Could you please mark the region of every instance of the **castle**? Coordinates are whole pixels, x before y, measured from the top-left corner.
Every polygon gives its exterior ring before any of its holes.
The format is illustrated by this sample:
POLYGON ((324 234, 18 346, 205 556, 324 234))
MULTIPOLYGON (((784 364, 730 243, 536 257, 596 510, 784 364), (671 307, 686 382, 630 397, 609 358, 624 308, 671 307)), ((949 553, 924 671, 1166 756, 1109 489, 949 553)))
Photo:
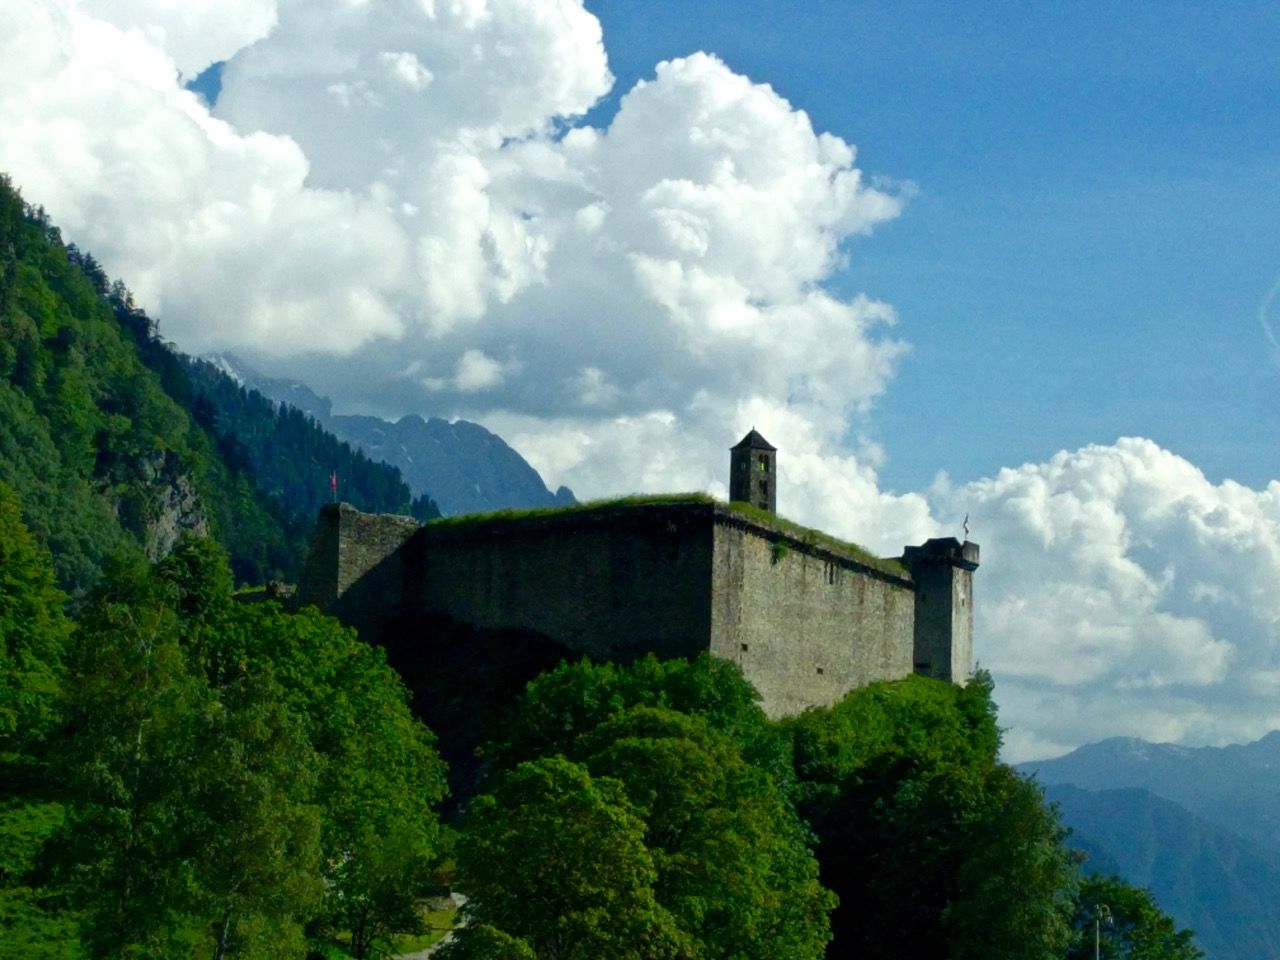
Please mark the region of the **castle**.
POLYGON ((886 560, 776 517, 777 450, 753 429, 731 451, 729 504, 699 495, 636 498, 564 508, 452 518, 421 525, 406 517, 363 514, 344 503, 322 509, 298 596, 372 636, 392 618, 441 616, 476 628, 530 632, 594 659, 626 662, 652 652, 662 657, 693 656, 703 651, 734 661, 761 693, 765 710, 775 717, 834 702, 855 688, 877 680, 899 679, 914 672, 963 684, 970 677, 972 656, 972 573, 978 567, 979 545, 944 537, 906 548, 901 558, 886 560))

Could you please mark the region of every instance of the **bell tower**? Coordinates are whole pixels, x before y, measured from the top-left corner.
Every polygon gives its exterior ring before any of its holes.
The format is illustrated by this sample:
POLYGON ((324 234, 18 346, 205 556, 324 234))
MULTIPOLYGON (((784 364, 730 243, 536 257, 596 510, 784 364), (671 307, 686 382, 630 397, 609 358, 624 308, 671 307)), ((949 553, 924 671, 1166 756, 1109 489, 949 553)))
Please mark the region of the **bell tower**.
POLYGON ((730 500, 734 502, 744 502, 771 513, 776 513, 777 474, 776 469, 776 448, 753 428, 738 444, 731 448, 730 481, 730 500))

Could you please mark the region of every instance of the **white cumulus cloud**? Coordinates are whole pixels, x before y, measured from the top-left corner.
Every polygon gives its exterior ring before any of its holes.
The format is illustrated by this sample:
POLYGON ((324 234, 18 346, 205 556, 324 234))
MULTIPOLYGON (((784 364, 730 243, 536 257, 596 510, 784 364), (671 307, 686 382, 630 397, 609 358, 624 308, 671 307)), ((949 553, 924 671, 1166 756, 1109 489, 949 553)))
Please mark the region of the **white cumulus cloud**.
POLYGON ((581 118, 612 86, 600 23, 576 0, 189 0, 0 0, 0 168, 114 275, 123 278, 180 348, 244 352, 271 373, 300 376, 348 410, 471 416, 504 434, 554 484, 569 483, 582 496, 697 488, 723 494, 727 448, 753 424, 781 448, 779 510, 888 554, 970 519, 985 554, 977 583, 978 657, 994 671, 1012 756, 1042 755, 1115 732, 1202 743, 1246 738, 1280 725, 1280 484, 1260 491, 1209 481, 1188 462, 1144 439, 1087 448, 926 495, 881 490, 878 449, 857 439, 908 347, 894 337, 891 305, 830 292, 850 242, 900 213, 906 193, 867 183, 850 143, 814 129, 806 113, 705 52, 666 62, 621 97, 608 124, 591 128, 581 118), (181 83, 224 57, 223 92, 212 110, 181 83))
MULTIPOLYGON (((449 3, 282 0, 271 5, 179 8, 148 0, 118 6, 50 0, 0 0, 0 11, 29 25, 0 39, 0 120, 11 134, 0 143, 0 164, 114 274, 124 277, 170 338, 188 350, 238 349, 280 369, 304 369, 343 406, 475 416, 488 422, 519 417, 535 457, 584 435, 573 456, 543 457, 553 477, 590 495, 630 490, 646 476, 659 486, 712 484, 744 403, 800 424, 814 446, 838 451, 795 472, 800 487, 827 474, 859 487, 874 483, 867 466, 839 449, 845 433, 883 390, 904 347, 885 333, 894 315, 885 303, 835 297, 821 286, 840 264, 841 242, 898 214, 900 198, 866 185, 849 144, 813 129, 805 113, 706 53, 660 64, 654 77, 626 93, 611 124, 599 129, 572 124, 612 86, 598 20, 571 0, 478 0, 449 3), (700 453, 664 477, 622 469, 637 423, 660 423, 700 453), (177 68, 233 49, 214 110, 182 89, 177 68), (198 35, 209 42, 198 54, 185 44, 198 35)), ((798 491, 797 503, 820 503, 817 490, 798 491)))
POLYGON ((225 60, 246 46, 267 35, 276 22, 276 0, 79 0, 79 8, 91 16, 125 30, 138 31, 154 46, 166 52, 185 79, 189 80, 214 63, 225 60))
POLYGON ((1011 754, 1018 758, 1042 755, 1114 734, 1200 743, 1248 740, 1280 726, 1276 679, 1280 670, 1280 482, 1258 492, 1228 480, 1215 485, 1188 461, 1146 439, 1124 438, 1113 444, 1060 453, 1046 463, 1025 465, 942 494, 952 508, 967 510, 984 553, 975 607, 980 657, 997 677, 1011 754))

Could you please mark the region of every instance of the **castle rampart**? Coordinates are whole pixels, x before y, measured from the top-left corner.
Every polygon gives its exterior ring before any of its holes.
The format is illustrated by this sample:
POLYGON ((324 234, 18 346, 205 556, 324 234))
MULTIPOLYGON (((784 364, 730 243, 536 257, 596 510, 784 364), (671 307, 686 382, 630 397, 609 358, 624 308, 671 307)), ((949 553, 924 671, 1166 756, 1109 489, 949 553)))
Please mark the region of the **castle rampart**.
POLYGON ((407 518, 372 517, 335 503, 324 508, 300 593, 302 603, 315 603, 371 636, 388 620, 441 615, 482 629, 534 631, 570 650, 604 660, 629 661, 651 651, 660 656, 691 656, 704 650, 739 664, 761 693, 766 711, 775 716, 835 701, 854 688, 876 680, 902 678, 915 670, 958 681, 968 679, 971 644, 971 571, 977 560, 977 546, 945 539, 907 550, 906 564, 880 560, 764 513, 693 496, 619 502, 518 515, 503 514, 438 521, 419 527, 407 518), (917 570, 927 585, 923 607, 917 570))
POLYGON ((627 661, 651 652, 663 657, 692 656, 705 647, 711 618, 712 504, 694 503, 616 506, 521 517, 497 517, 428 524, 414 537, 409 562, 416 571, 403 606, 424 613, 444 613, 454 620, 490 630, 530 630, 595 659, 627 661))
POLYGON ((761 693, 766 710, 772 715, 796 714, 808 706, 833 704, 850 690, 876 680, 903 678, 912 672, 912 625, 915 600, 913 582, 905 572, 897 576, 868 566, 839 551, 811 544, 753 522, 743 522, 723 508, 716 526, 712 587, 713 620, 709 647, 713 654, 736 662, 761 693))

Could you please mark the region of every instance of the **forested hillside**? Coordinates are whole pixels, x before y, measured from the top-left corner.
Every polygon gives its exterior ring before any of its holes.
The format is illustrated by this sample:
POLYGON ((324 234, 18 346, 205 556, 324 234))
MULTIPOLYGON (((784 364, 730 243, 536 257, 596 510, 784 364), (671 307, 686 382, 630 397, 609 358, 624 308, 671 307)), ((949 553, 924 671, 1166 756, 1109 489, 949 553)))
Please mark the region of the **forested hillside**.
POLYGON ((309 529, 321 505, 331 499, 330 478, 335 477, 340 498, 368 512, 400 512, 424 521, 441 516, 433 497, 425 494, 412 498, 398 468, 376 461, 337 437, 305 411, 270 400, 256 390, 237 383, 220 368, 199 358, 182 358, 194 397, 194 418, 218 437, 220 450, 227 464, 248 469, 262 491, 286 505, 309 529))
MULTIPOLYGON (((277 414, 266 401, 237 396, 211 376, 194 385, 182 358, 158 337, 155 323, 135 305, 123 282, 110 282, 91 255, 65 244, 42 210, 27 205, 7 179, 0 177, 0 479, 18 494, 26 524, 53 556, 58 584, 76 600, 86 595, 108 557, 162 557, 184 530, 207 531, 226 546, 237 581, 260 583, 271 578, 295 579, 305 553, 318 504, 328 497, 331 472, 339 471, 344 496, 367 510, 410 512, 410 494, 395 468, 374 464, 306 419, 277 414)), ((413 506, 421 517, 434 515, 433 505, 425 498, 413 506)))
POLYGON ((504 634, 414 619, 385 651, 310 607, 295 611, 233 587, 293 569, 332 469, 364 509, 409 509, 408 491, 393 468, 367 463, 307 420, 194 368, 157 337, 154 324, 87 254, 62 245, 56 228, 0 182, 0 854, 0 960, 131 958, 135 960, 342 960, 416 952, 460 915, 426 899, 446 885, 468 897, 442 960, 1086 960, 1103 901, 1110 912, 1101 954, 1113 960, 1194 960, 1201 954, 1142 891, 1108 879, 1081 878, 1056 814, 1037 785, 999 762, 1000 736, 989 676, 962 687, 918 676, 856 690, 831 707, 773 721, 736 665, 713 657, 618 664, 566 663, 504 634), (435 736, 457 768, 468 765, 451 807, 441 809, 450 778, 435 736), (411 648, 420 671, 397 674, 387 659, 411 648), (454 647, 454 661, 425 655, 454 647))
POLYGON ((1062 818, 1072 829, 1070 843, 1088 854, 1085 870, 1114 873, 1152 890, 1172 916, 1196 929, 1199 941, 1213 960, 1244 960, 1280 956, 1280 920, 1275 909, 1280 897, 1280 855, 1192 814, 1183 807, 1142 789, 1086 790, 1065 783, 1047 787, 1048 798, 1058 805, 1062 818))
POLYGON ((250 388, 277 402, 290 405, 315 418, 317 423, 374 459, 398 467, 413 492, 428 493, 445 515, 491 512, 502 509, 568 505, 577 501, 565 486, 552 493, 532 466, 500 437, 477 423, 408 414, 393 422, 371 416, 333 413, 332 402, 297 380, 264 377, 238 357, 225 353, 210 358, 210 363, 250 388))

